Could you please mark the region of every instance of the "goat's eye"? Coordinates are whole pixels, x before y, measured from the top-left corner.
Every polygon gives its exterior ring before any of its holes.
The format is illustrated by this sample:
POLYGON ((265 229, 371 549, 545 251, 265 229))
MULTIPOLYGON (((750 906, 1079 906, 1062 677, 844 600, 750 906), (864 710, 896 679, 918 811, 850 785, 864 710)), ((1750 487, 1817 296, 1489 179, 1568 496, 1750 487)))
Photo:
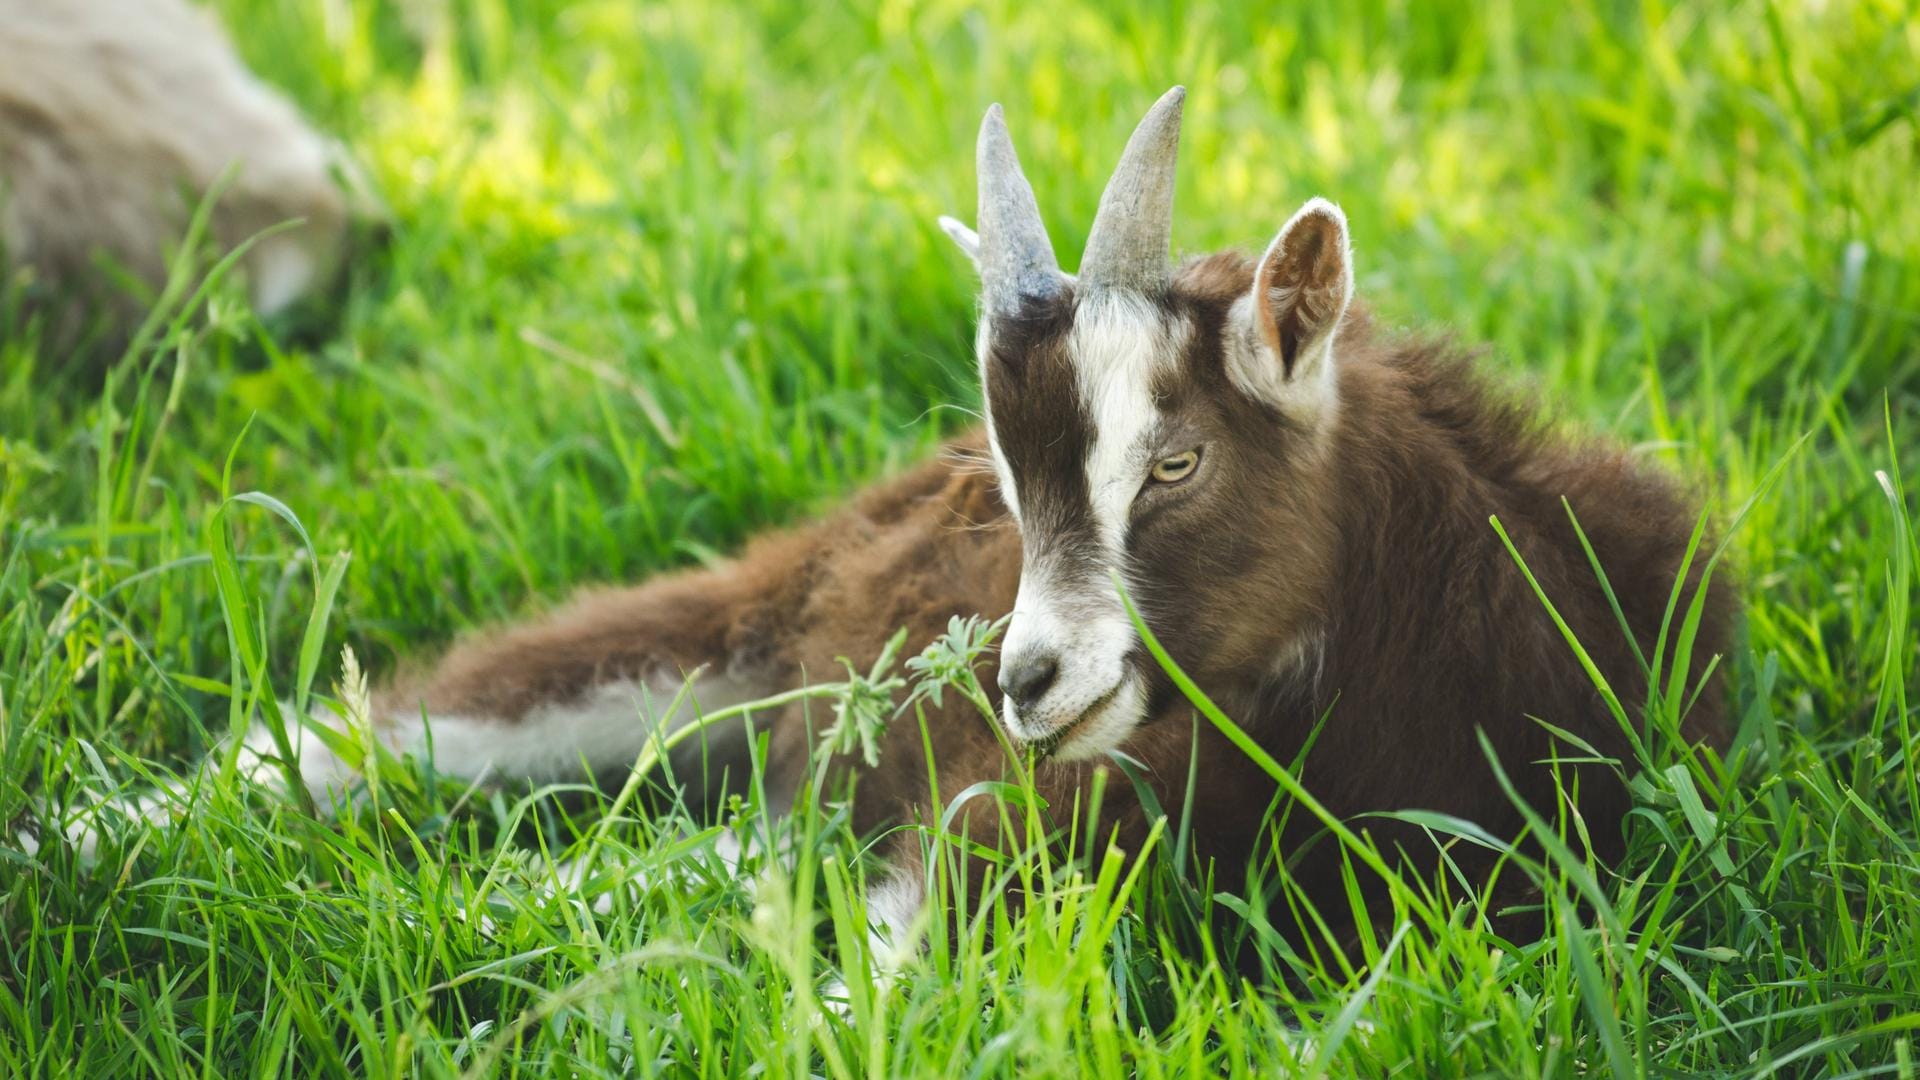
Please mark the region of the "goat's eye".
POLYGON ((1184 453, 1163 459, 1155 464, 1151 472, 1151 480, 1160 483, 1174 483, 1187 478, 1197 466, 1200 457, 1198 450, 1191 450, 1184 453))

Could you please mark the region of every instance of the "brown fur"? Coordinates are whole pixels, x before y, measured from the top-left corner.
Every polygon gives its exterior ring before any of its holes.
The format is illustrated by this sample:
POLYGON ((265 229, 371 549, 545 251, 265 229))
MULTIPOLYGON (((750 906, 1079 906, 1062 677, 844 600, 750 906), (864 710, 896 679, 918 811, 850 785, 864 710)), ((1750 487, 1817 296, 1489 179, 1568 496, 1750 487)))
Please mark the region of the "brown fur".
MULTIPOLYGON (((1180 664, 1280 762, 1293 761, 1323 713, 1328 719, 1304 765, 1304 782, 1338 816, 1411 807, 1442 811, 1512 836, 1521 820, 1494 782, 1475 735, 1483 731, 1526 798, 1551 817, 1555 788, 1544 758, 1570 755, 1533 718, 1570 730, 1610 757, 1630 759, 1627 741, 1487 520, 1497 514, 1553 602, 1635 716, 1647 688, 1561 505, 1570 502, 1604 566, 1642 649, 1650 652, 1696 516, 1670 479, 1616 447, 1556 436, 1528 409, 1486 386, 1467 357, 1443 345, 1378 336, 1363 311, 1349 311, 1339 339, 1340 416, 1329 441, 1318 441, 1228 385, 1219 338, 1228 307, 1252 286, 1252 261, 1218 255, 1184 266, 1165 302, 1200 327, 1161 406, 1210 448, 1209 468, 1230 470, 1187 506, 1177 535, 1156 540, 1151 500, 1136 510, 1137 560, 1160 570, 1152 594, 1139 597, 1150 624, 1180 664)), ((957 615, 1007 613, 1019 581, 1022 541, 1000 500, 977 432, 906 474, 868 489, 824 523, 761 539, 729 566, 666 576, 634 588, 589 594, 551 617, 459 646, 434 670, 388 690, 384 711, 450 713, 514 722, 539 705, 568 701, 614 679, 671 679, 702 666, 766 693, 839 675, 841 656, 863 669, 901 625, 917 649, 957 615)), ((1232 881, 1258 846, 1273 785, 1204 723, 1197 747, 1207 781, 1195 794, 1195 847, 1232 881)), ((916 725, 899 722, 888 734, 880 767, 858 780, 855 824, 864 829, 937 818, 916 725)), ((1000 741, 972 707, 949 696, 927 725, 944 797, 1005 769, 1000 741)), ((1180 806, 1192 743, 1192 710, 1155 668, 1152 716, 1123 747, 1150 768, 1164 806, 1180 806)), ((1563 771, 1600 853, 1615 852, 1628 796, 1607 768, 1579 764, 1563 771)), ((771 720, 770 789, 791 790, 806 765, 808 732, 793 709, 771 720)), ((1696 673, 1724 648, 1732 609, 1725 585, 1714 583, 1692 662, 1696 673)), ((1054 806, 1070 807, 1097 765, 1041 763, 1035 777, 1054 806)), ((1718 686, 1699 696, 1682 729, 1690 741, 1725 737, 1718 686)), ((1297 869, 1311 896, 1338 898, 1337 860, 1324 843, 1297 869)), ((1139 845, 1150 822, 1119 782, 1106 803, 1124 844, 1139 845)), ((1411 829, 1372 822, 1368 830, 1418 856, 1429 843, 1411 829)), ((1279 844, 1291 852, 1313 832, 1297 815, 1279 844)), ((977 837, 991 831, 991 810, 980 802, 968 814, 977 837)), ((899 840, 894 853, 911 861, 914 846, 899 840)))

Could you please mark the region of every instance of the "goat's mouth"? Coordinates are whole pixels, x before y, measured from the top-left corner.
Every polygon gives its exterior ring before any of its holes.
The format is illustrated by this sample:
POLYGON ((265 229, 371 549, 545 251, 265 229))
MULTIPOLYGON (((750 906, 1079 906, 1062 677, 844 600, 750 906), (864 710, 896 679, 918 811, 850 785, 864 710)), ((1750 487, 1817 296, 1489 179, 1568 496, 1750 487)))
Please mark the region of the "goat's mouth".
MULTIPOLYGON (((1094 756, 1118 743, 1112 729, 1115 725, 1106 722, 1127 703, 1121 699, 1131 699, 1137 677, 1130 674, 1122 679, 1067 722, 1056 727, 1041 737, 1023 741, 1036 757, 1068 761, 1094 756)), ((1123 721, 1123 729, 1119 734, 1132 727, 1132 723, 1123 721)))

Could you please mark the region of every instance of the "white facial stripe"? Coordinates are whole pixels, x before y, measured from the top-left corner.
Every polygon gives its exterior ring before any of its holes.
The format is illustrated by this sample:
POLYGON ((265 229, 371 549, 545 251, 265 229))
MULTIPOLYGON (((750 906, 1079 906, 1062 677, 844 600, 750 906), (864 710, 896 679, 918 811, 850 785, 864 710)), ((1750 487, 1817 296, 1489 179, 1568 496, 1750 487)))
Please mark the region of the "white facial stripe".
POLYGON ((1093 419, 1093 441, 1086 464, 1088 488, 1094 516, 1112 566, 1121 565, 1128 513, 1156 449, 1147 441, 1162 417, 1152 394, 1155 377, 1175 365, 1174 336, 1157 309, 1141 297, 1107 293, 1088 297, 1078 308, 1068 345, 1081 395, 1093 419))

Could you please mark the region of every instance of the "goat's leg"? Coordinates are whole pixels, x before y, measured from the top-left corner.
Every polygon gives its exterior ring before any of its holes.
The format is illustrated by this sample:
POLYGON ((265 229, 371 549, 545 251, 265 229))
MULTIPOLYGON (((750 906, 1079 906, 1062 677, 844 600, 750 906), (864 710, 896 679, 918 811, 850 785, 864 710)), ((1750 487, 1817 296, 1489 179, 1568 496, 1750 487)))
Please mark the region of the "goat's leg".
MULTIPOLYGON (((463 642, 425 671, 403 676, 371 697, 372 734, 390 753, 429 762, 441 775, 498 785, 605 779, 632 765, 649 742, 702 715, 779 691, 789 677, 785 648, 771 606, 783 600, 767 583, 779 562, 764 558, 756 573, 739 573, 737 567, 672 575, 636 587, 587 593, 552 614, 463 642)), ((359 780, 356 766, 332 750, 313 728, 345 732, 341 719, 327 710, 303 719, 282 712, 304 784, 324 803, 349 797, 359 780)), ((749 728, 741 723, 722 722, 681 744, 665 767, 703 799, 706 782, 728 773, 741 783, 749 772, 749 728)), ((92 852, 102 831, 103 814, 165 820, 179 793, 149 790, 83 810, 62 829, 83 851, 92 852)), ((283 776, 277 742, 264 724, 256 724, 241 749, 242 771, 265 784, 283 776)), ((805 557, 798 543, 789 554, 775 544, 762 555, 805 557)))
MULTIPOLYGON (((978 852, 987 851, 1012 859, 1036 844, 1048 844, 1063 858, 1071 847, 1095 874, 1110 845, 1127 861, 1145 852, 1157 819, 1129 777, 1104 762, 1042 762, 1031 773, 1034 788, 1048 808, 1032 820, 1025 808, 980 795, 958 807, 917 800, 908 816, 928 826, 945 823, 931 847, 944 883, 946 909, 928 912, 933 875, 927 861, 928 841, 918 830, 898 830, 883 844, 883 865, 865 892, 870 952, 878 979, 885 984, 921 949, 925 930, 936 920, 945 920, 950 946, 962 942, 977 912, 999 891, 1015 910, 1026 904, 1015 876, 978 852), (1100 787, 1096 816, 1093 794, 1100 787)), ((1159 807, 1182 807, 1196 752, 1206 767, 1209 783, 1195 792, 1194 812, 1211 825, 1194 838, 1196 855, 1224 860, 1216 865, 1223 888, 1238 889, 1246 855, 1254 850, 1266 822, 1256 809, 1272 801, 1274 786, 1240 750, 1210 729, 1195 732, 1178 709, 1140 732, 1127 746, 1159 807)), ((996 746, 949 737, 940 761, 940 790, 948 801, 978 781, 1016 779, 996 746)), ((1172 837, 1162 834, 1161 846, 1172 844, 1172 837)))
MULTIPOLYGON (((423 674, 401 678, 375 696, 373 719, 378 736, 392 751, 430 761, 442 774, 500 784, 553 782, 607 776, 629 767, 651 740, 669 735, 697 717, 783 690, 790 665, 768 612, 762 575, 742 575, 731 567, 664 577, 636 587, 585 594, 551 615, 463 643, 423 674)), ((744 721, 719 724, 684 743, 668 763, 678 779, 699 784, 703 774, 747 773, 748 728, 744 721)), ((305 752, 300 763, 310 785, 334 785, 342 778, 324 753, 310 774, 305 752)))

